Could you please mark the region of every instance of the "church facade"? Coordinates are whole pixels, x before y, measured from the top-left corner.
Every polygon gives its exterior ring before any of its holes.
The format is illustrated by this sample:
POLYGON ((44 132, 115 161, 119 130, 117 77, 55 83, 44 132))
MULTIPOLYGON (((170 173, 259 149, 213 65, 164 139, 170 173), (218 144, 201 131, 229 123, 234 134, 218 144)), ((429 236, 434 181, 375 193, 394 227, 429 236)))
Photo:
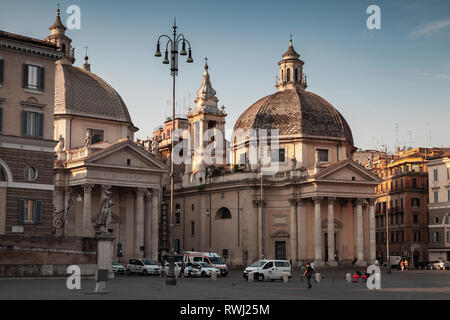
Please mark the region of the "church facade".
MULTIPOLYGON (((229 265, 248 265, 261 257, 291 260, 295 266, 312 260, 318 265, 333 265, 355 262, 360 266, 375 261, 375 188, 382 179, 350 159, 355 149, 351 129, 342 115, 327 101, 315 94, 306 90, 307 84, 299 54, 295 51, 291 41, 279 64, 280 72, 276 93, 266 96, 253 104, 239 117, 234 126, 234 133, 227 150, 224 135, 226 114, 223 107, 219 110, 216 92, 212 87, 207 63, 200 88, 197 92, 196 105, 188 114, 190 140, 184 172, 179 182, 175 184, 174 211, 172 218, 173 231, 169 238, 176 251, 190 250, 209 251, 224 254, 229 265), (277 130, 277 143, 262 146, 262 129, 277 130), (229 164, 223 163, 228 156, 229 164)), ((169 194, 165 193, 164 199, 169 206, 169 194)))
POLYGON ((55 212, 64 218, 54 222, 64 225, 62 228, 55 228, 55 234, 60 236, 93 237, 95 225, 100 215, 102 200, 109 194, 112 201, 112 216, 109 228, 115 238, 114 255, 120 262, 135 257, 158 258, 158 218, 160 214, 162 176, 168 171, 168 167, 153 155, 134 143, 134 134, 138 129, 133 124, 127 108, 121 97, 108 83, 92 72, 87 55, 81 68, 73 65, 74 61, 70 38, 65 35, 66 28, 60 21, 59 8, 55 23, 49 28, 51 33, 45 40, 56 45, 64 56, 56 62, 55 77, 54 139, 59 142, 55 149, 54 176, 55 185, 54 198, 55 212), (122 256, 117 256, 117 251, 121 251, 122 256))

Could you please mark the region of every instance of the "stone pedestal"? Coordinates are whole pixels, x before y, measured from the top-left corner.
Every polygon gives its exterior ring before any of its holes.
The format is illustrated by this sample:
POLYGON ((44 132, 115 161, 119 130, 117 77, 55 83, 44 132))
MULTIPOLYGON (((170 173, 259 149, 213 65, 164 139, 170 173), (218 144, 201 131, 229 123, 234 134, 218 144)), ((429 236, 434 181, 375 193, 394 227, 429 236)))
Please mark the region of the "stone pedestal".
POLYGON ((96 239, 98 240, 97 251, 97 269, 104 269, 108 270, 108 279, 114 279, 114 273, 112 269, 112 265, 114 248, 114 242, 115 238, 111 233, 107 232, 96 232, 96 239))

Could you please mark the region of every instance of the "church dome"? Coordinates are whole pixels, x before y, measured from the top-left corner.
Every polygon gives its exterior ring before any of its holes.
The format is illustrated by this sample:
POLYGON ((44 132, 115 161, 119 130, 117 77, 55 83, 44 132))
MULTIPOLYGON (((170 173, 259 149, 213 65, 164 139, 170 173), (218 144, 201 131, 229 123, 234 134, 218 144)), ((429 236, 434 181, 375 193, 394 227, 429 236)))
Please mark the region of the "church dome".
POLYGON ((288 49, 282 56, 282 60, 278 64, 280 68, 280 74, 276 86, 278 91, 259 100, 250 106, 237 120, 234 127, 235 131, 239 129, 246 131, 250 129, 278 129, 280 135, 291 135, 301 138, 329 139, 348 142, 353 146, 354 142, 350 127, 342 115, 327 101, 314 93, 306 91, 306 77, 303 73, 303 61, 299 59, 300 55, 295 51, 291 39, 288 49))
POLYGON ((354 145, 351 129, 342 115, 327 101, 314 93, 295 89, 286 89, 265 97, 259 100, 249 107, 238 119, 235 125, 234 130, 240 129, 246 131, 250 129, 278 129, 280 135, 296 135, 303 138, 331 138, 337 140, 346 141, 354 145))
POLYGON ((62 114, 68 114, 121 122, 132 123, 128 110, 124 102, 118 93, 105 81, 93 73, 69 64, 56 63, 55 100, 55 115, 62 114))

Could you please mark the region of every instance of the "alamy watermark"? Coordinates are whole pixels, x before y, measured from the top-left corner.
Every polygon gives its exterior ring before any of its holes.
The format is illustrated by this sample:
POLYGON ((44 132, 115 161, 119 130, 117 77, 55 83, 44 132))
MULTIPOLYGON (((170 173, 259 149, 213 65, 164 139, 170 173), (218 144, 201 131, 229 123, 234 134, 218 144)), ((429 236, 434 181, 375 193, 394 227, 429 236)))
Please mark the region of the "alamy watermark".
POLYGON ((77 265, 71 265, 67 268, 66 273, 70 275, 66 281, 66 285, 69 290, 73 290, 75 289, 80 290, 81 288, 81 270, 79 266, 77 265))
POLYGON ((372 14, 367 18, 366 23, 366 25, 369 30, 372 30, 377 29, 377 30, 381 29, 381 10, 379 6, 377 5, 371 5, 367 8, 366 13, 368 14, 372 14))

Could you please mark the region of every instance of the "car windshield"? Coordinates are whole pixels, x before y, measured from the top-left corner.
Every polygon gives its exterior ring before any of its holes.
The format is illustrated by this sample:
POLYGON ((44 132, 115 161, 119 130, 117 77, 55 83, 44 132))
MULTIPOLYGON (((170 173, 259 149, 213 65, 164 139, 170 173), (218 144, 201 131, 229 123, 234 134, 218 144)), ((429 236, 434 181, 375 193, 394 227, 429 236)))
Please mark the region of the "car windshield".
POLYGON ((253 267, 260 267, 265 264, 266 261, 260 260, 255 262, 250 266, 253 267))
POLYGON ((155 265, 155 262, 151 260, 147 259, 143 259, 142 262, 146 265, 155 265))
POLYGON ((211 257, 209 258, 212 264, 214 264, 221 265, 226 263, 219 257, 211 257))

